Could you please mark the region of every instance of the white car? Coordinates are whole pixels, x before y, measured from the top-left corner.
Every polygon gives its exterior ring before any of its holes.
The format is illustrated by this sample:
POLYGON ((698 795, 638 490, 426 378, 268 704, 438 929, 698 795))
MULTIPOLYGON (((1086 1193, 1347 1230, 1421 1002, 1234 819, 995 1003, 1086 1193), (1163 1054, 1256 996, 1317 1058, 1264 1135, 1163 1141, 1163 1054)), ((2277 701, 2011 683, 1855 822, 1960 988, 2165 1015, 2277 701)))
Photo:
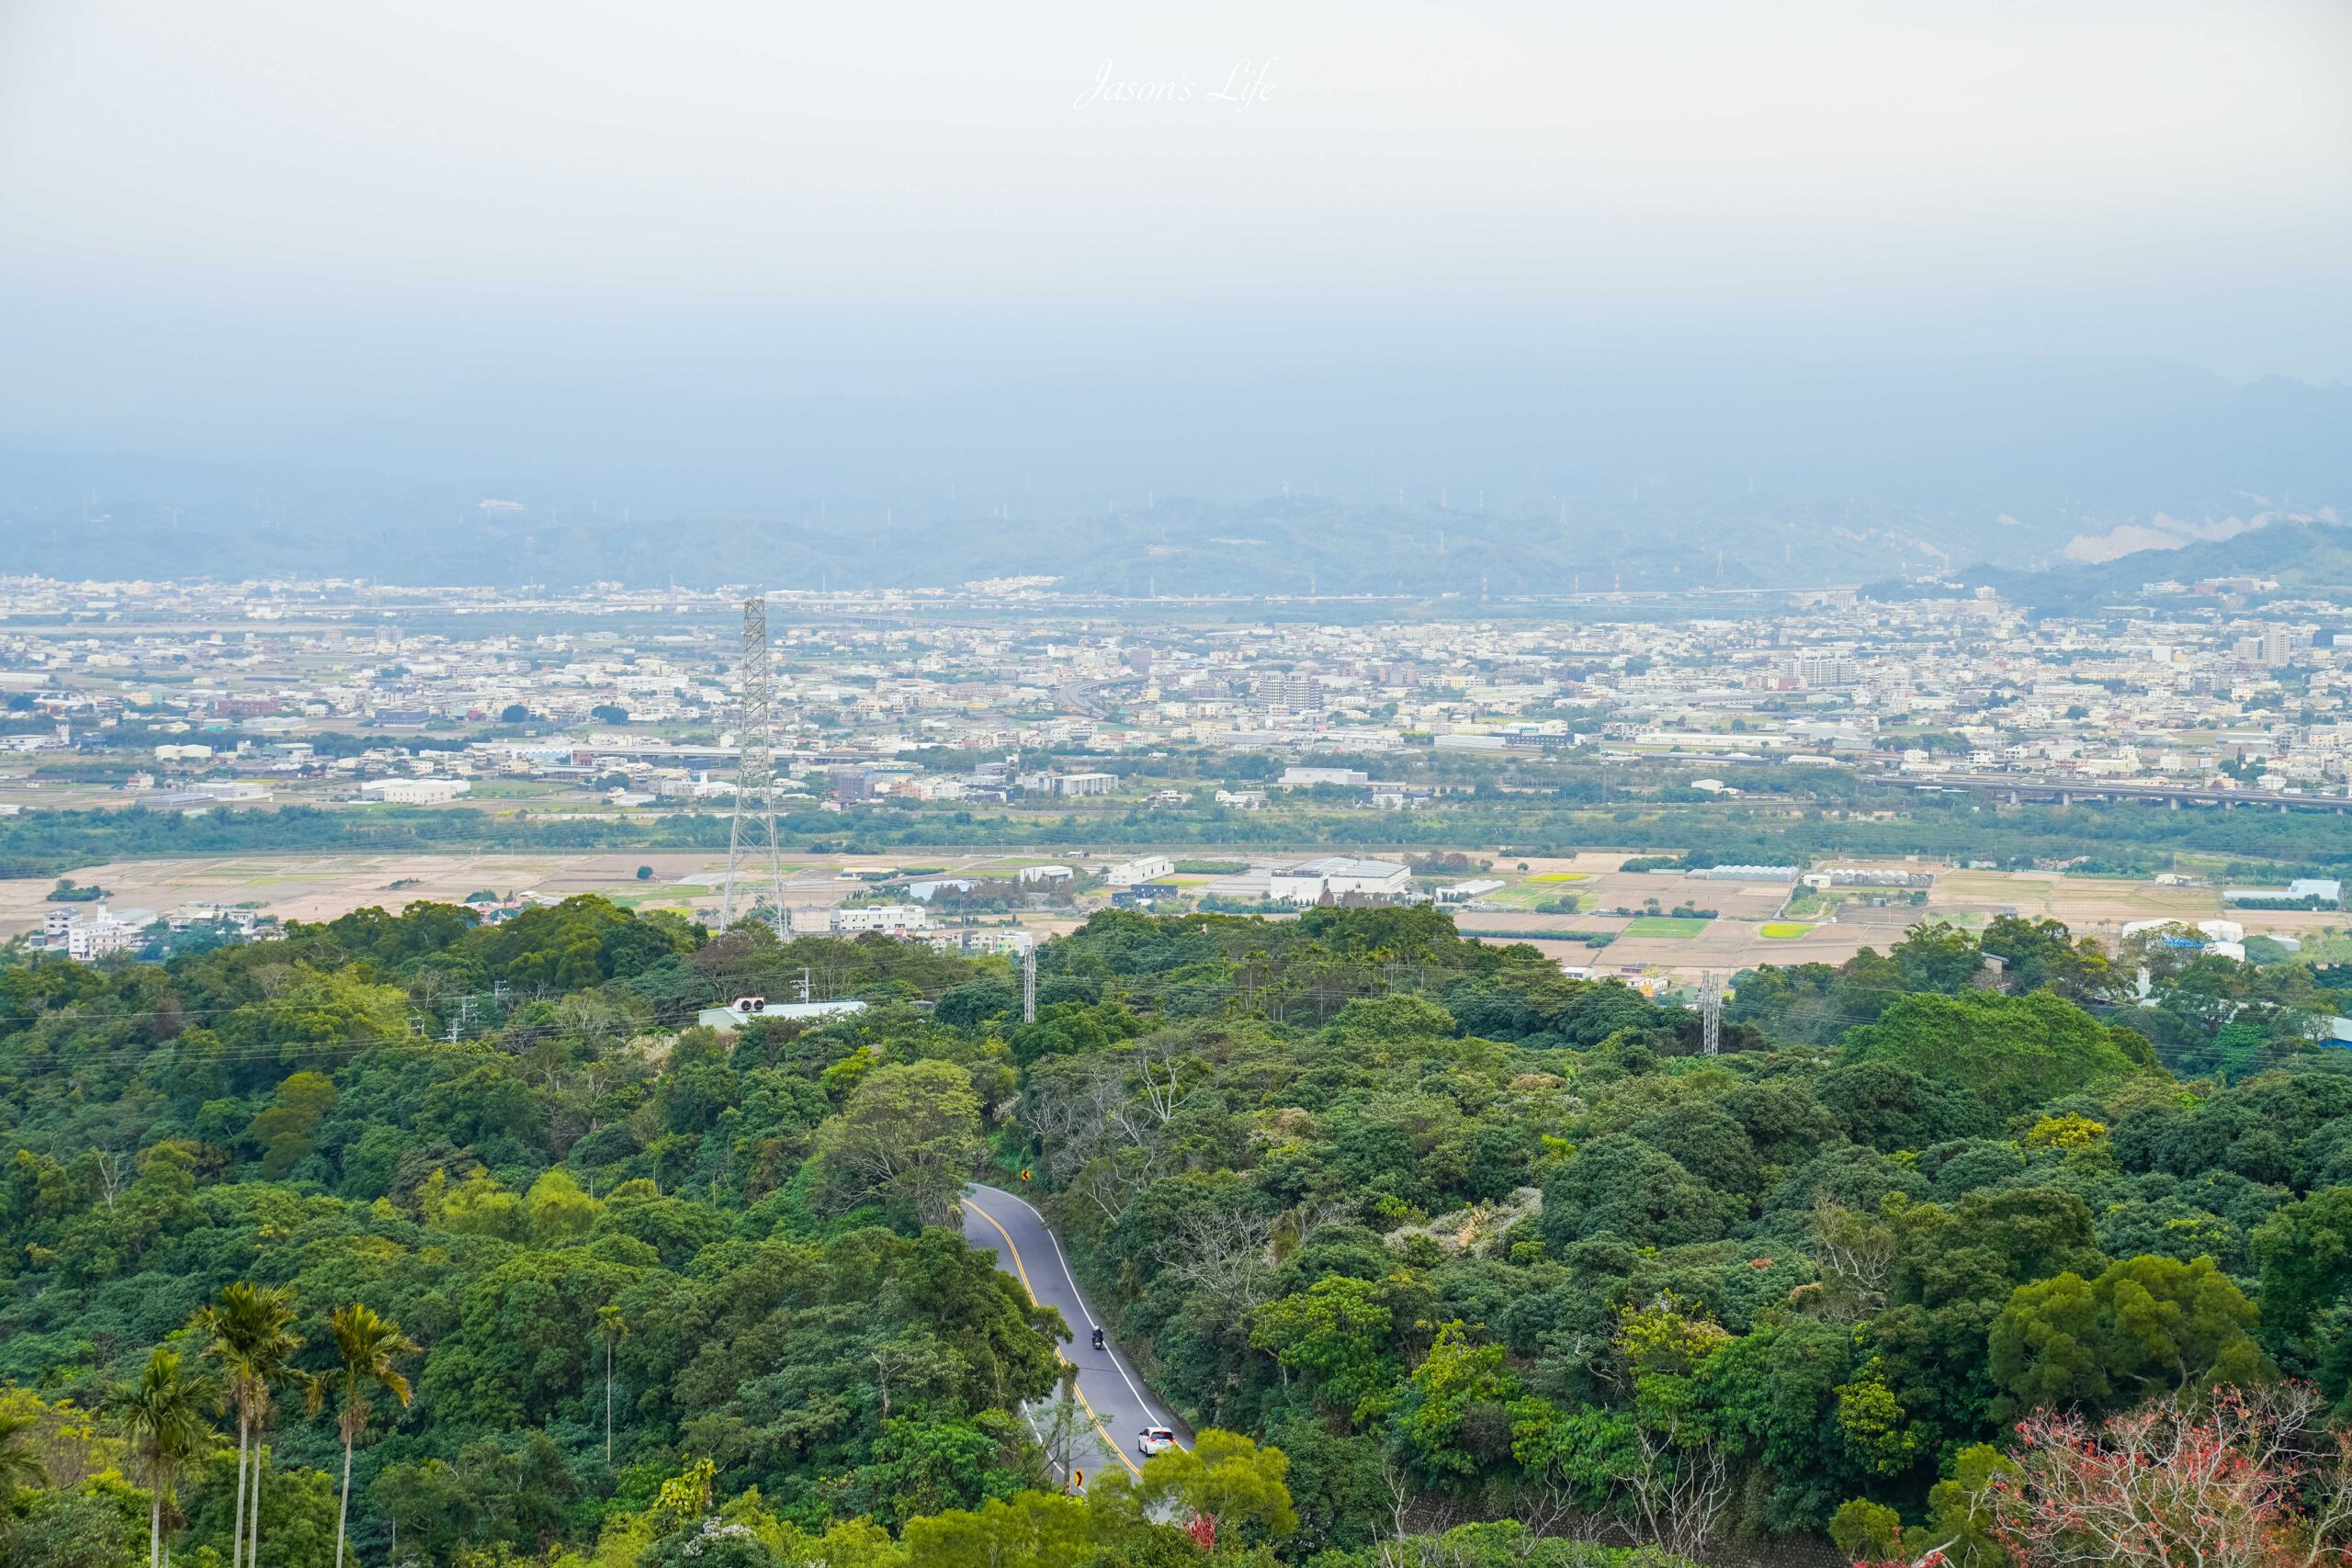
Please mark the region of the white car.
POLYGON ((1137 1447, 1140 1453, 1148 1458, 1178 1448, 1177 1438, 1172 1430, 1163 1427, 1156 1427, 1144 1430, 1139 1436, 1137 1447))

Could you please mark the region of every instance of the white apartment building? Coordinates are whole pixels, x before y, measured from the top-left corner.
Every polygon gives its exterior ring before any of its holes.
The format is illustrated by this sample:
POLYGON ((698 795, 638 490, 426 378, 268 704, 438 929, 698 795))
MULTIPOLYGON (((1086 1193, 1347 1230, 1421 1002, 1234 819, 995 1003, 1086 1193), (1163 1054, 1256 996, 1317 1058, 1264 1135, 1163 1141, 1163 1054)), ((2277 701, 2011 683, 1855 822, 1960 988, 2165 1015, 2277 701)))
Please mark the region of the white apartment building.
POLYGON ((1000 954, 1018 955, 1035 945, 1035 939, 1031 932, 1014 928, 967 928, 931 934, 926 940, 935 951, 971 956, 1000 954))
POLYGON ((1102 772, 1062 773, 1048 771, 1019 774, 1015 781, 1022 789, 1030 794, 1043 794, 1065 796, 1103 795, 1114 793, 1118 781, 1117 775, 1102 772))
POLYGON ((62 950, 73 961, 87 963, 114 953, 137 951, 143 943, 143 931, 154 919, 153 912, 141 908, 111 912, 102 903, 85 910, 53 909, 46 913, 42 939, 51 951, 62 950))
POLYGON ((908 904, 836 908, 802 908, 790 911, 791 934, 830 934, 843 935, 875 932, 894 935, 925 931, 931 928, 931 914, 920 904, 908 904))

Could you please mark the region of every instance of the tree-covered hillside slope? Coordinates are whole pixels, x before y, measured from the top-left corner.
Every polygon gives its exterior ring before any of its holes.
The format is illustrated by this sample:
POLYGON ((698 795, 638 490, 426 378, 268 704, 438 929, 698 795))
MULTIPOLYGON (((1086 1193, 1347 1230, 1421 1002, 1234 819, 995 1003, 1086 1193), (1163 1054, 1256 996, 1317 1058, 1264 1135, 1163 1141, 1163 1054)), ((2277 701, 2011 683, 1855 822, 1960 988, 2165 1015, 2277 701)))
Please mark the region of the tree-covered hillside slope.
POLYGON ((2050 923, 1922 929, 1889 953, 1741 976, 1718 1055, 1702 1055, 1697 1014, 1458 932, 1434 909, 1317 909, 1294 920, 1104 913, 1042 951, 1036 1021, 1023 1023, 1015 972, 882 939, 778 941, 578 898, 489 928, 447 906, 362 914, 162 965, 0 960, 0 1551, 11 1563, 119 1563, 168 1546, 185 1562, 278 1564, 557 1565, 1254 1564, 1619 1563, 1631 1550, 1724 1562, 1755 1551, 1945 1552, 1967 1567, 2060 1561, 2087 1529, 2083 1466, 2170 1437, 2259 1460, 2270 1493, 2191 1503, 2285 1543, 2324 1539, 2340 1487, 2328 1422, 2352 1385, 2352 1057, 2304 1042, 2328 976, 2181 957, 2138 976, 2050 923), (1066 1325, 947 1225, 961 1184, 1023 1175, 1115 1335, 1199 1434, 1198 1447, 1066 1495, 1054 1426, 1066 1325), (803 974, 863 1013, 713 1032, 695 1014, 738 993, 791 994, 803 974))

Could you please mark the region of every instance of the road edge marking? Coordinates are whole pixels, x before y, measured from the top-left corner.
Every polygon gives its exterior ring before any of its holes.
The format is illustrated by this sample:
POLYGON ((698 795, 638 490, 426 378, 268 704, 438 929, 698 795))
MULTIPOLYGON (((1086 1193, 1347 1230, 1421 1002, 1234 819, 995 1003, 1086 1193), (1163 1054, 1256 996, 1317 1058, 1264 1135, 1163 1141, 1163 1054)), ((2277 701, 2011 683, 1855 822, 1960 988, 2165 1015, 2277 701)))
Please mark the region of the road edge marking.
MULTIPOLYGON (((1035 1206, 1012 1194, 1003 1194, 1030 1211, 1047 1236, 1073 1295, 1083 1305, 1087 1304, 1084 1292, 1076 1280, 1051 1226, 1035 1206)), ((1165 1413, 1154 1407, 1154 1402, 1127 1372, 1114 1348, 1110 1354, 1114 1368, 1146 1414, 1157 1420, 1165 1413)))
MULTIPOLYGON (((1127 1456, 1087 1400, 1080 1385, 1076 1366, 1056 1346, 1056 1358, 1072 1369, 1069 1384, 1072 1393, 1103 1440, 1108 1452, 1139 1480, 1142 1471, 1127 1456)), ((1004 1226, 983 1207, 966 1197, 960 1201, 982 1218, 1002 1239, 1014 1263, 1016 1275, 1034 1305, 1039 1304, 1018 1247, 1004 1226)))

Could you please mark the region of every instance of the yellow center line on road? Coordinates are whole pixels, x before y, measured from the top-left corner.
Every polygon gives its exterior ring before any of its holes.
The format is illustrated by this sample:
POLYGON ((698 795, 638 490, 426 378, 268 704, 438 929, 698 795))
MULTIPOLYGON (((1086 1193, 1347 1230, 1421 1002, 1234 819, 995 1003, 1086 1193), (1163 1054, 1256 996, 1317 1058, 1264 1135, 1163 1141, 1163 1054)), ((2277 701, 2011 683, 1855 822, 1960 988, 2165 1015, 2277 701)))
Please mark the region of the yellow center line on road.
MULTIPOLYGON (((967 1197, 960 1200, 1000 1235, 1014 1265, 1016 1275, 1034 1305, 1039 1303, 1018 1247, 1004 1226, 991 1213, 967 1197)), ((1106 1451, 1120 1461, 1133 1474, 1140 1480, 1140 1469, 1125 1452, 1123 1447, 1115 1441, 1087 1399, 1073 1374, 1070 1384, 1073 1394, 1103 1441, 1106 1451)), ((1076 1366, 1057 1347, 1056 1354, 1066 1365, 1076 1366)))

